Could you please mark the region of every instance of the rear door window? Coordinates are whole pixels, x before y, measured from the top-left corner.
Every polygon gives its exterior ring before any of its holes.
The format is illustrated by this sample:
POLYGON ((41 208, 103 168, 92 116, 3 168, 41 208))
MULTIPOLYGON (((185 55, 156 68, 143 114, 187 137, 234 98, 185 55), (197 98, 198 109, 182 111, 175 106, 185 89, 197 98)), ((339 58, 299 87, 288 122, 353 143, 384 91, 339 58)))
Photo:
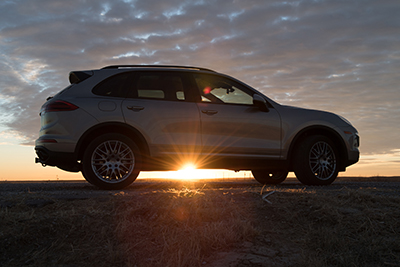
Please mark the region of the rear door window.
POLYGON ((139 72, 135 78, 134 85, 134 90, 130 92, 129 97, 135 98, 156 99, 160 100, 179 101, 184 101, 186 98, 186 94, 184 84, 184 80, 183 76, 179 73, 169 72, 155 72, 152 71, 148 72, 139 72))

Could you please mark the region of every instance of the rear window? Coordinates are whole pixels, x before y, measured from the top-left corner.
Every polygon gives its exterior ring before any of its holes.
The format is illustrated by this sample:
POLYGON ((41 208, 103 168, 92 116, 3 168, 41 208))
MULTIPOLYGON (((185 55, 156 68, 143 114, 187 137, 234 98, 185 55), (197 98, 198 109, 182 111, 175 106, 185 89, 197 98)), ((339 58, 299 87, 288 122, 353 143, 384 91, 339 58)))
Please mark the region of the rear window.
POLYGON ((115 97, 125 97, 126 95, 127 87, 129 87, 129 79, 132 75, 129 73, 121 73, 123 74, 118 74, 108 78, 101 82, 93 88, 92 93, 98 95, 102 96, 115 97))

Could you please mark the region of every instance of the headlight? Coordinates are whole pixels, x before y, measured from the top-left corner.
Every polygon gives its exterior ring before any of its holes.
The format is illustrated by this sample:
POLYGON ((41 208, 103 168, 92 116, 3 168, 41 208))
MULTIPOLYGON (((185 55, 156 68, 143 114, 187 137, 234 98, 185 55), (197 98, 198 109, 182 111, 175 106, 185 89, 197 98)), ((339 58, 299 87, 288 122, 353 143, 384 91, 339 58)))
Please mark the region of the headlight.
POLYGON ((354 138, 353 143, 353 147, 358 148, 359 148, 360 144, 360 139, 358 134, 356 132, 354 138))

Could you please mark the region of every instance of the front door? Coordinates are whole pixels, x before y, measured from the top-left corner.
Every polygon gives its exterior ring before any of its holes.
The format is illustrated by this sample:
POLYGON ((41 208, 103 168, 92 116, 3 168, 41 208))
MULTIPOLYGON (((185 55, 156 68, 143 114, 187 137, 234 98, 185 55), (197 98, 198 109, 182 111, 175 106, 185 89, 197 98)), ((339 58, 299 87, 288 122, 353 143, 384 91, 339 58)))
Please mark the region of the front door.
POLYGON ((230 79, 214 75, 196 74, 194 76, 202 98, 198 106, 201 118, 201 124, 202 142, 203 146, 202 153, 205 155, 214 155, 252 157, 258 157, 274 159, 279 159, 281 152, 281 125, 279 113, 271 107, 268 111, 262 111, 257 107, 253 105, 253 91, 230 79))

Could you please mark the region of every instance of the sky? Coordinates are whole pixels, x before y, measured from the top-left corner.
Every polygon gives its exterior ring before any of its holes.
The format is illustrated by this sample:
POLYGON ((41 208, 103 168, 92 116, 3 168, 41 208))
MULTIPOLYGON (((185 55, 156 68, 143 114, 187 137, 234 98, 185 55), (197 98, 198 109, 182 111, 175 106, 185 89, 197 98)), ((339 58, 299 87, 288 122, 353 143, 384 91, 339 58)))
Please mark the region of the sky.
POLYGON ((27 0, 23 1, 1 0, 0 8, 0 180, 69 178, 82 176, 34 164, 34 141, 38 136, 40 125, 39 111, 46 98, 68 86, 69 71, 93 69, 115 64, 166 64, 198 66, 212 69, 237 78, 257 89, 280 104, 330 111, 345 117, 358 129, 361 139, 361 158, 359 163, 350 167, 344 175, 359 176, 400 176, 400 104, 400 3, 396 0, 390 1, 354 0, 350 1, 330 0, 271 1, 261 0, 213 0, 207 1, 159 0, 71 0, 67 1, 47 0, 27 0))

